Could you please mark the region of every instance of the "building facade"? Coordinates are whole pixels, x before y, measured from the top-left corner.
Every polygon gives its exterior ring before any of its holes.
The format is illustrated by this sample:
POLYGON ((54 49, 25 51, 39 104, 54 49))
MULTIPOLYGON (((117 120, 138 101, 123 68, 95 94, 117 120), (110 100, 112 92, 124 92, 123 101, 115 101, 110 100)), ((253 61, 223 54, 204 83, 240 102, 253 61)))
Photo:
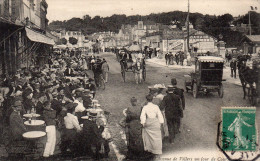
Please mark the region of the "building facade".
POLYGON ((37 65, 41 66, 46 63, 50 53, 51 49, 55 42, 50 37, 46 36, 46 30, 48 21, 46 17, 47 11, 48 6, 45 0, 0 0, 0 69, 0 75, 4 75, 6 77, 14 75, 17 69, 24 67, 28 68, 29 66, 33 65, 37 65))
POLYGON ((80 48, 84 47, 84 42, 85 38, 84 34, 80 31, 70 31, 62 30, 60 33, 60 39, 65 38, 67 40, 67 44, 64 44, 68 46, 66 47, 73 48, 80 48), (72 37, 76 39, 77 39, 77 43, 75 44, 71 44, 69 41, 70 37, 72 37))
POLYGON ((253 54, 258 53, 256 54, 260 53, 260 35, 245 35, 242 41, 242 43, 244 54, 253 54))

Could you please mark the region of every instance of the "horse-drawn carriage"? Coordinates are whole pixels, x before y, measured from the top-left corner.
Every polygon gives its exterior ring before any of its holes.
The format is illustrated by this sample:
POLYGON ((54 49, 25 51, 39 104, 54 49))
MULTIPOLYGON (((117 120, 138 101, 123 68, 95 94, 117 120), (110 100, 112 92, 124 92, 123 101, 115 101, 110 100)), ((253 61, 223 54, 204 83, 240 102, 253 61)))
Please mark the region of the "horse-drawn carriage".
POLYGON ((247 65, 247 64, 249 57, 246 55, 242 55, 237 57, 237 64, 238 68, 239 76, 243 89, 244 95, 244 99, 245 99, 247 95, 249 101, 251 105, 255 105, 258 103, 260 94, 260 74, 259 76, 260 70, 260 59, 259 57, 255 58, 252 59, 252 66, 247 65))
POLYGON ((185 83, 186 91, 188 92, 189 90, 193 91, 193 98, 197 98, 199 90, 200 91, 202 91, 206 93, 214 92, 218 92, 219 97, 223 97, 224 91, 223 93, 223 88, 222 81, 225 81, 222 79, 223 75, 223 69, 224 59, 220 57, 210 56, 200 56, 196 58, 195 63, 195 71, 190 73, 190 75, 184 75, 185 79, 185 83))
POLYGON ((126 72, 133 72, 135 75, 135 79, 137 84, 142 82, 145 81, 146 77, 146 72, 144 56, 143 58, 142 54, 136 54, 133 57, 131 53, 125 53, 120 61, 121 71, 122 77, 124 82, 125 82, 126 72))

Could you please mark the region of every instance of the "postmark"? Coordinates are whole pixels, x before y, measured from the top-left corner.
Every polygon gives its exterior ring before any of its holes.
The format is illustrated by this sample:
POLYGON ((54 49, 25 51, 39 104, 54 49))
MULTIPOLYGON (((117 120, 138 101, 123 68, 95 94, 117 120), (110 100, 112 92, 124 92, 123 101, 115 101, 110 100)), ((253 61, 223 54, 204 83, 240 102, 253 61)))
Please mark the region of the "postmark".
POLYGON ((252 160, 259 157, 258 134, 256 123, 256 107, 221 107, 221 123, 219 129, 218 144, 224 154, 232 160, 252 160))

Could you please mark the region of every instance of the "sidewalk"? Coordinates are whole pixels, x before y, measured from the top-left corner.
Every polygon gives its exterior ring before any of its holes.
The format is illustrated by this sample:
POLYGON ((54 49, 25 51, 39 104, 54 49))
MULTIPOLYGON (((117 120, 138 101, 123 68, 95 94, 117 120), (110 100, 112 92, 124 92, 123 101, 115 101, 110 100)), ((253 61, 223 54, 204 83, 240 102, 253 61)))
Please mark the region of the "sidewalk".
POLYGON ((226 67, 228 66, 224 67, 223 72, 223 79, 226 79, 226 81, 232 84, 234 84, 238 86, 241 86, 241 84, 238 74, 238 69, 237 72, 236 79, 231 77, 231 71, 230 67, 226 67))
MULTIPOLYGON (((167 66, 165 62, 165 59, 159 59, 155 57, 151 59, 146 59, 146 62, 152 63, 163 66, 167 67, 167 66)), ((194 65, 190 66, 186 66, 185 62, 183 66, 175 64, 177 63, 175 62, 174 61, 174 65, 170 65, 168 66, 169 68, 173 68, 177 69, 175 68, 180 69, 194 69, 194 65)))
MULTIPOLYGON (((223 73, 223 79, 227 80, 226 81, 226 82, 240 86, 241 86, 241 84, 238 74, 238 69, 237 71, 237 75, 236 79, 231 77, 231 72, 230 67, 226 66, 225 68, 224 66, 223 73)), ((159 59, 155 57, 151 59, 146 59, 146 62, 156 64, 162 66, 167 67, 166 62, 165 64, 165 59, 159 59)), ((194 69, 194 65, 190 66, 186 66, 185 62, 183 66, 179 65, 178 66, 175 61, 174 63, 175 63, 174 65, 170 65, 168 66, 169 68, 180 69, 194 69)))

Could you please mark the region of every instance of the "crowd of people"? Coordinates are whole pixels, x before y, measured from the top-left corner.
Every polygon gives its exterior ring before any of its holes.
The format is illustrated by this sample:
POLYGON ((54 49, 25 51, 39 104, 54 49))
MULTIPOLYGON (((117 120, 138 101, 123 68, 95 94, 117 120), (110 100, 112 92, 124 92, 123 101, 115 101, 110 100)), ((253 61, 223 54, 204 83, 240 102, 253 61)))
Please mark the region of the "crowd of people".
POLYGON ((174 53, 170 52, 167 52, 164 57, 165 59, 166 64, 167 66, 172 65, 174 65, 174 60, 178 66, 179 65, 183 66, 184 64, 185 59, 186 59, 187 63, 186 62, 187 66, 190 66, 191 64, 191 58, 188 52, 186 58, 185 57, 185 56, 184 52, 179 51, 179 52, 174 53))
POLYGON ((88 110, 99 106, 93 103, 96 91, 96 85, 88 72, 88 68, 93 70, 95 80, 98 72, 104 73, 107 82, 107 74, 109 67, 105 59, 97 57, 91 56, 89 62, 85 56, 54 56, 47 62, 50 62, 42 67, 32 66, 18 70, 14 76, 10 78, 5 78, 2 85, 0 100, 1 112, 4 129, 9 129, 9 140, 14 142, 24 140, 23 134, 30 130, 24 123, 24 114, 38 113, 40 117, 36 119, 44 120, 46 127, 47 139, 43 153, 43 157, 47 158, 54 156, 55 147, 58 146, 63 154, 70 153, 76 156, 83 156, 87 155, 94 158, 101 157, 100 153, 101 147, 104 147, 103 157, 108 157, 109 149, 108 142, 110 138, 107 133, 106 126, 106 118, 104 114, 99 115, 94 112, 88 112, 88 110), (56 133, 60 133, 61 143, 58 142, 56 133), (99 62, 100 67, 95 65, 99 62), (102 69, 96 72, 97 68, 102 69), (86 115, 85 119, 80 118, 86 115))
POLYGON ((180 133, 181 118, 183 117, 183 111, 185 108, 185 100, 183 90, 177 87, 177 82, 176 78, 172 78, 171 83, 167 88, 168 89, 164 92, 166 88, 163 84, 158 84, 149 87, 150 91, 146 97, 146 101, 142 103, 134 97, 130 98, 131 106, 125 109, 123 112, 125 116, 119 123, 125 130, 127 138, 128 148, 127 159, 141 159, 139 160, 152 159, 158 155, 162 154, 162 149, 165 142, 173 143, 175 138, 176 134, 180 133))

